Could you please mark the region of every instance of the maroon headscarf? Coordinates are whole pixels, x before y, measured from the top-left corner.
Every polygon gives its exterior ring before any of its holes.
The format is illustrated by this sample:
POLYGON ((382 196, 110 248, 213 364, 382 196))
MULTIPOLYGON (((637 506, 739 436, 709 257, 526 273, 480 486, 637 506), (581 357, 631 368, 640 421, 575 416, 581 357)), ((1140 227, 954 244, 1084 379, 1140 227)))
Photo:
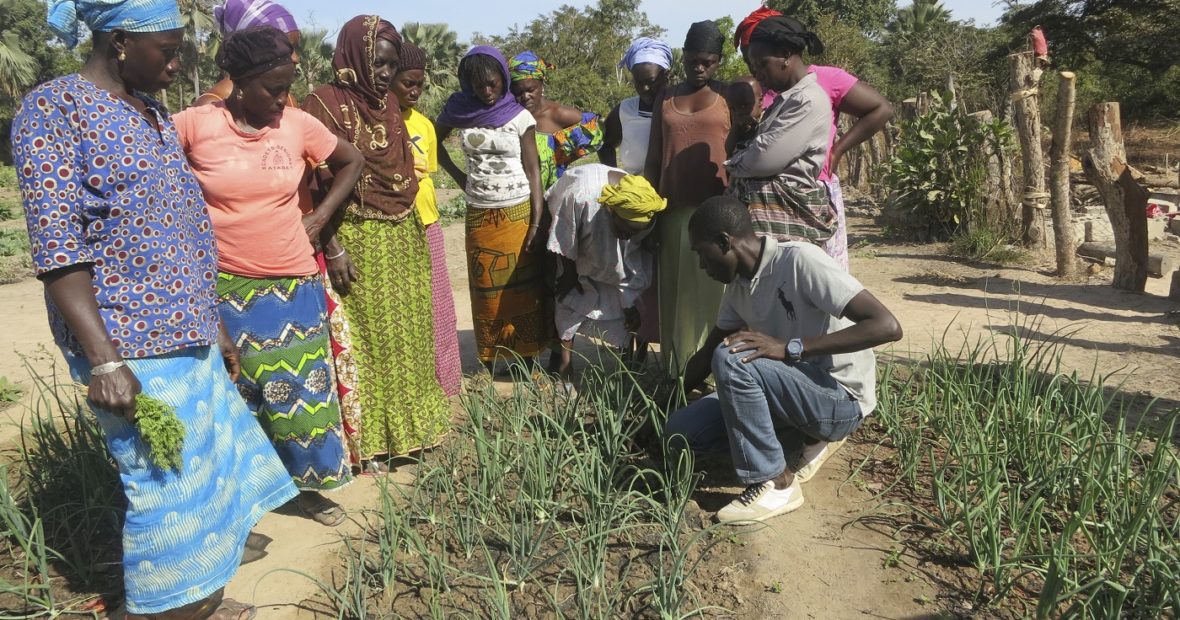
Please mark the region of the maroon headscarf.
POLYGON ((402 39, 393 25, 376 15, 363 15, 349 19, 340 32, 332 64, 336 72, 335 83, 317 88, 305 101, 303 108, 336 133, 355 145, 365 157, 365 170, 354 194, 354 202, 358 204, 362 215, 372 215, 371 208, 396 219, 407 214, 413 207, 419 185, 414 170, 413 152, 395 95, 388 92, 381 96, 375 85, 374 66, 377 40, 387 40, 400 50, 402 39))

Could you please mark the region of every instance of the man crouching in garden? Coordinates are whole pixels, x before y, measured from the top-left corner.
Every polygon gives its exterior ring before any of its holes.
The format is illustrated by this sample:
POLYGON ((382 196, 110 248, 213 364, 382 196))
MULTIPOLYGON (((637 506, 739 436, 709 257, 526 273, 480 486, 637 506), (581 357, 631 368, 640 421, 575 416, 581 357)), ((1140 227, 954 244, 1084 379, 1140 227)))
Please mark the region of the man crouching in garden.
POLYGON ((691 246, 709 277, 727 284, 717 321, 704 346, 688 361, 684 377, 684 389, 695 389, 713 373, 717 391, 670 415, 665 431, 673 443, 686 441, 696 452, 720 449, 727 440, 738 479, 748 488, 717 514, 719 522, 758 522, 799 508, 804 500, 800 484, 813 476, 826 459, 875 407, 875 346, 901 339, 902 329, 890 311, 818 247, 804 242, 780 242, 755 236, 746 206, 731 197, 715 197, 704 202, 689 221, 691 246), (799 434, 804 446, 801 462, 789 467, 777 432, 799 434))

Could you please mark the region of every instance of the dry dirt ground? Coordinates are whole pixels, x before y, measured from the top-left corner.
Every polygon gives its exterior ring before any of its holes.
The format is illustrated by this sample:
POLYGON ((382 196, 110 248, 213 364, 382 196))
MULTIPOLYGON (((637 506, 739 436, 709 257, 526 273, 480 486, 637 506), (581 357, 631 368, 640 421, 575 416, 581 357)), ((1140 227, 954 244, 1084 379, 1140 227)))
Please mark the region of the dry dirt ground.
MULTIPOLYGON (((1025 335, 1068 334, 1065 359, 1068 368, 1110 374, 1128 391, 1153 395, 1173 405, 1180 400, 1180 329, 1176 313, 1180 305, 1166 299, 1167 281, 1149 280, 1147 295, 1124 294, 1109 288, 1110 270, 1066 283, 1043 274, 1049 267, 1047 260, 1020 267, 968 265, 946 256, 944 247, 900 245, 881 240, 868 219, 850 221, 853 273, 901 319, 906 339, 881 353, 883 358, 919 360, 941 339, 954 350, 958 343, 1009 332, 1018 324, 1025 335)), ((735 536, 723 556, 732 565, 727 573, 740 596, 728 605, 742 618, 833 618, 856 617, 910 618, 938 616, 937 591, 917 559, 898 555, 889 533, 872 530, 854 521, 875 508, 870 489, 849 479, 856 463, 873 447, 852 441, 806 489, 807 505, 764 529, 735 536)), ((340 536, 356 526, 328 529, 292 514, 277 513, 266 516, 255 531, 272 539, 266 557, 243 567, 228 588, 230 596, 259 604, 261 618, 310 618, 324 602, 303 603, 318 592, 311 580, 287 571, 298 571, 329 582, 340 565, 340 536)), ((0 286, 0 375, 30 385, 22 356, 44 350, 30 362, 37 372, 50 372, 54 352, 45 317, 40 283, 28 278, 19 283, 0 286)), ((474 355, 463 252, 462 224, 446 226, 448 257, 466 360, 474 355)), ((333 495, 345 507, 356 510, 376 503, 375 479, 364 477, 333 495)), ((28 391, 23 402, 0 412, 9 421, 0 432, 0 444, 14 440, 31 401, 28 391)), ((704 510, 718 509, 736 489, 721 482, 704 485, 696 498, 704 510)), ((399 484, 412 481, 412 468, 391 474, 399 484)))

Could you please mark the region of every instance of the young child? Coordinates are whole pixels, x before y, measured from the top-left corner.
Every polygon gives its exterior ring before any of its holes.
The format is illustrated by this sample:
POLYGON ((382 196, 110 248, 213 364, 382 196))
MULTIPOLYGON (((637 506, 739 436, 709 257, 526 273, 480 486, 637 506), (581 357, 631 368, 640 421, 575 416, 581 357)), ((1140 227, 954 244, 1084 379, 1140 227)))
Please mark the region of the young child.
POLYGON ((563 347, 559 374, 568 381, 572 368, 572 349, 575 336, 579 331, 595 335, 611 346, 622 347, 639 326, 637 302, 652 281, 653 255, 642 243, 652 229, 655 215, 665 209, 667 203, 643 177, 600 164, 591 164, 570 169, 548 192, 547 202, 552 218, 547 248, 561 259, 561 274, 557 283, 555 322, 563 347))
POLYGON ((757 132, 757 128, 763 113, 763 109, 761 105, 762 95, 761 86, 757 80, 750 76, 744 76, 736 79, 729 84, 725 94, 730 113, 731 123, 731 129, 726 145, 727 153, 731 154, 737 150, 745 147, 757 132))

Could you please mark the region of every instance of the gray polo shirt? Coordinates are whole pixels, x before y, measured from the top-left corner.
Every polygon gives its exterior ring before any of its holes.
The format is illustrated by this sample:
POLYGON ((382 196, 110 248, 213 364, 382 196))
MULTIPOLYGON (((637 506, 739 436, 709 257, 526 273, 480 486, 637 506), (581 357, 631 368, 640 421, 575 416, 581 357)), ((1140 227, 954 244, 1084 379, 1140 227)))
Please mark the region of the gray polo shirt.
MULTIPOLYGON (((846 305, 865 288, 818 247, 808 243, 794 242, 777 243, 764 237, 762 256, 756 273, 752 279, 746 280, 740 276, 726 287, 717 323, 718 328, 726 331, 747 328, 786 342, 794 338, 806 339, 841 330, 854 324, 850 319, 840 318, 846 305)), ((875 355, 871 349, 853 353, 816 357, 805 357, 807 361, 825 369, 860 403, 862 415, 868 416, 875 408, 875 355)))

